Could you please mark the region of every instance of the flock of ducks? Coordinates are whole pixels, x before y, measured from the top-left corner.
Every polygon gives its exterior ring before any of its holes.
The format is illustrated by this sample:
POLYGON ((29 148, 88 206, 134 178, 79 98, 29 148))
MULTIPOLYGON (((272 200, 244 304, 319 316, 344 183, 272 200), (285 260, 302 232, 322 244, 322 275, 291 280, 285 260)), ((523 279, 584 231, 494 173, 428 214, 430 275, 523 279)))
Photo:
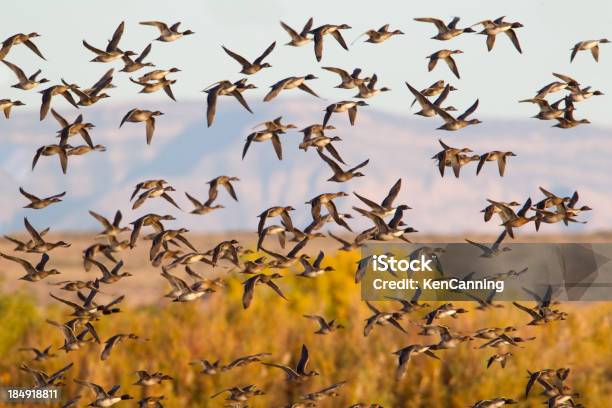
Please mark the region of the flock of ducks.
MULTIPOLYGON (((19 350, 32 353, 35 362, 59 357, 55 350, 71 353, 93 344, 101 344, 100 361, 107 361, 122 343, 154 341, 132 333, 113 333, 103 342, 96 329, 97 322, 120 312, 124 294, 106 302, 97 299, 103 287, 131 277, 119 255, 149 241, 149 259, 172 289, 164 296, 175 302, 192 302, 223 290, 225 279, 204 277, 194 269, 198 264, 235 269, 237 276, 245 276, 242 306, 247 310, 264 286, 289 301, 278 283, 290 270, 297 279, 317 279, 335 269, 326 265, 322 250, 314 260, 303 252, 310 241, 325 235, 320 231, 331 222, 351 233, 351 214, 341 213, 336 203, 349 195, 343 191, 318 194, 304 204, 311 208, 312 221, 301 229, 291 219, 292 206, 277 205, 261 211, 257 228, 257 258, 245 261, 245 256, 255 252, 231 238, 203 251, 189 241, 187 228, 169 229, 165 224, 176 219, 172 214, 147 213, 126 225, 119 210, 112 220, 91 210, 90 214, 104 228, 83 254, 83 268, 88 271, 95 267, 100 273, 95 279, 52 282, 58 289, 76 295, 71 301, 51 291, 51 298, 69 308, 67 322, 47 321, 64 336, 63 346, 25 347, 19 350), (282 251, 277 253, 268 248, 269 239, 277 239, 282 251), (178 275, 176 270, 184 267, 186 278, 178 275)), ((409 345, 393 352, 398 361, 395 376, 399 380, 405 376, 410 360, 422 355, 440 360, 439 354, 465 343, 482 340, 477 349, 495 349, 484 363, 490 370, 498 363, 502 370, 511 360, 510 348, 521 349, 520 343, 535 340, 518 336, 516 326, 483 328, 471 333, 459 333, 440 323, 447 317, 455 319, 469 311, 447 303, 435 308, 418 300, 418 292, 412 300, 391 299, 402 306, 389 312, 366 302, 372 314, 366 321, 363 335, 391 326, 405 334, 402 318, 426 308, 419 334, 439 337, 438 342, 409 345)), ((358 110, 369 105, 363 100, 391 90, 387 87, 378 87, 378 75, 362 76, 362 69, 346 70, 326 65, 323 70, 340 76, 339 89, 358 90, 354 98, 327 105, 321 122, 300 129, 304 136, 299 149, 313 149, 333 173, 327 181, 341 183, 363 176, 368 159, 352 167, 346 164, 336 146, 343 139, 325 134, 336 128, 330 123, 346 112, 351 125, 355 125, 358 110)), ((67 173, 69 156, 105 151, 107 147, 94 143, 90 133, 95 126, 85 121, 83 114, 67 119, 50 106, 59 95, 77 109, 87 107, 109 97, 115 69, 110 69, 89 89, 64 81, 41 91, 40 121, 45 119, 49 111, 58 123, 57 141, 40 147, 33 156, 33 170, 41 156, 58 156, 63 173, 67 173), (84 143, 74 146, 75 137, 84 143)), ((484 258, 496 256, 508 249, 501 246, 506 237, 514 238, 515 230, 533 222, 537 231, 542 224, 580 222, 575 218, 589 206, 577 206, 578 192, 567 198, 540 188, 545 197, 533 206, 529 197, 517 212, 518 202, 489 201, 483 212, 485 223, 497 215, 504 230, 492 247, 467 240, 482 250, 484 258)), ((366 208, 352 207, 356 214, 368 220, 371 226, 350 239, 329 233, 343 251, 357 250, 368 241, 408 240, 407 234, 418 232, 403 221, 408 205, 394 204, 402 186, 400 178, 381 202, 354 192, 355 196, 366 208)), ((573 118, 574 104, 602 93, 583 86, 566 75, 554 74, 560 80, 541 88, 533 98, 522 101, 539 105, 538 120, 558 120, 557 127, 567 129, 588 121, 573 118), (552 105, 544 98, 560 90, 568 93, 552 105)), ((5 237, 16 245, 13 251, 40 255, 37 265, 20 257, 2 253, 2 257, 21 266, 27 274, 19 278, 34 283, 62 272, 47 267, 52 251, 71 246, 66 241, 50 242, 45 238, 50 228, 39 229, 23 218, 29 240, 5 237)), ((442 105, 455 87, 438 80, 430 86, 420 90, 405 82, 421 109, 416 114, 425 118, 439 117, 443 122, 439 129, 453 132, 482 122, 470 118, 478 108, 478 99, 459 116, 453 116, 454 107, 442 105)), ((228 364, 203 359, 190 363, 202 367, 201 375, 217 375, 251 364, 261 364, 263 369, 282 371, 288 383, 305 383, 321 373, 307 367, 310 349, 304 344, 294 365, 279 364, 268 352, 239 357, 228 364)), ((435 18, 416 18, 418 22, 434 24, 438 32, 432 39, 446 41, 472 33, 486 36, 487 49, 492 51, 498 34, 505 33, 518 52, 522 52, 516 30, 524 26, 518 22, 506 22, 503 17, 459 29, 459 17, 447 23, 435 18)), ((575 400, 580 396, 567 385, 569 368, 529 370, 525 394, 540 385, 548 408, 581 407, 575 400)), ((84 40, 82 45, 95 55, 91 61, 98 63, 124 62, 121 72, 130 74, 156 66, 147 60, 153 48, 149 43, 139 54, 119 46, 126 26, 121 22, 106 45, 95 46, 84 40)), ((434 155, 441 177, 449 166, 458 178, 462 167, 474 161, 478 175, 487 162, 497 162, 499 175, 503 177, 509 158, 517 155, 510 151, 493 151, 476 154, 468 147, 454 148, 439 140, 443 150, 434 155)), ((288 46, 299 47, 314 43, 315 60, 322 61, 325 40, 331 38, 348 51, 343 35, 351 26, 326 24, 315 27, 311 17, 299 32, 282 22, 281 26, 289 36, 288 46)), ((238 201, 236 176, 221 175, 208 182, 208 194, 203 200, 185 191, 185 196, 192 205, 191 214, 202 215, 224 208, 228 198, 238 201)), ((1 44, 0 59, 19 79, 13 87, 28 92, 47 82, 39 70, 29 76, 16 64, 8 61, 12 48, 23 44, 44 60, 44 56, 34 43, 37 33, 12 35, 1 44)), ((252 112, 243 94, 256 87, 245 78, 235 81, 221 79, 203 90, 207 95, 207 125, 212 126, 220 96, 233 96, 247 111, 252 112)), ((133 211, 159 198, 180 211, 175 189, 163 178, 138 182, 130 198, 133 211)), ((253 143, 271 142, 278 159, 282 160, 281 136, 299 126, 285 123, 278 117, 260 124, 247 138, 242 154, 243 160, 253 143)), ((531 318, 529 325, 544 325, 567 319, 567 313, 556 309, 551 287, 545 295, 533 294, 536 307, 513 304, 531 318)), ((182 70, 175 67, 153 70, 131 80, 144 93, 164 92, 175 101, 172 86, 178 80, 168 78, 182 70)), ((99 385, 75 376, 73 382, 92 391, 88 406, 107 407, 133 398, 129 393, 119 394, 120 385, 99 385)), ((318 77, 309 74, 285 78, 273 84, 263 100, 268 102, 295 88, 319 98, 309 84, 318 77)), ((238 384, 221 390, 210 397, 225 396, 227 406, 246 407, 249 400, 266 394, 255 385, 238 384)), ((276 48, 274 41, 256 59, 249 59, 222 45, 223 51, 240 65, 239 73, 250 76, 272 66, 265 61, 276 48)), ((51 374, 23 363, 20 368, 31 375, 36 387, 63 386, 73 363, 51 374)), ((146 144, 152 143, 156 120, 163 112, 135 108, 126 113, 119 126, 129 123, 146 123, 146 144)), ((288 403, 287 407, 315 407, 322 401, 338 396, 346 380, 303 395, 300 401, 288 403)), ((170 26, 153 20, 140 23, 160 31, 155 41, 170 43, 195 33, 190 30, 180 31, 180 22, 170 26)), ((461 78, 455 57, 461 50, 442 49, 428 56, 430 72, 443 60, 457 78, 461 78)), ((179 380, 166 373, 137 371, 134 386, 154 389, 160 383, 179 380)), ((19 188, 28 203, 23 208, 40 210, 63 201, 66 191, 43 198, 19 188)), ((404 32, 385 26, 365 31, 355 41, 367 36, 366 43, 380 44, 404 32)), ((318 335, 331 335, 345 326, 330 317, 309 314, 302 317, 316 322, 318 335)), ((571 59, 580 51, 589 50, 597 62, 600 46, 609 40, 582 41, 572 48, 571 59)), ((471 407, 496 408, 519 402, 513 398, 495 397, 473 403, 471 407)), ((138 407, 163 407, 164 395, 150 395, 138 401, 138 407)), ((504 306, 493 303, 493 294, 486 299, 475 299, 478 311, 504 306)), ((23 102, 2 99, 0 106, 8 119, 12 108, 22 106, 23 102)), ((66 397, 61 408, 77 407, 84 395, 66 397)), ((355 282, 362 280, 367 258, 357 263, 355 282)), ((510 271, 499 278, 509 279, 525 272, 510 271)), ((376 403, 357 403, 351 407, 382 407, 376 403)))

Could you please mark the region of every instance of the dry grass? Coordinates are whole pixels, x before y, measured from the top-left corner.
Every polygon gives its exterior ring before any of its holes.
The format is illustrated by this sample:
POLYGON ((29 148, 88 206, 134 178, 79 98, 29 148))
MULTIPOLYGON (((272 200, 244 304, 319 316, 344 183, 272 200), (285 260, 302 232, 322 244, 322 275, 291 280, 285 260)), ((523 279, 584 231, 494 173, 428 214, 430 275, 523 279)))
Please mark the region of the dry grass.
MULTIPOLYGON (((515 325, 519 328, 518 335, 538 337, 523 349, 513 349, 515 356, 504 370, 497 365, 487 369, 486 361, 495 349, 475 350, 476 341, 438 353, 442 362, 419 356, 409 363, 407 375, 399 382, 394 381, 395 359, 391 352, 410 344, 437 342, 437 338, 416 336, 417 327, 408 321, 420 322, 425 310, 404 318, 401 323, 411 334, 405 335, 390 327, 376 327, 367 339, 363 337, 363 323, 370 313, 360 299, 360 289, 353 281, 354 263, 360 256, 356 253, 329 255, 324 263, 335 267, 337 271, 312 280, 293 276, 288 270, 279 284, 290 300, 286 303, 267 287, 258 287, 251 307, 245 311, 241 307, 242 277, 228 277, 228 287, 207 299, 188 304, 177 304, 161 298, 165 288, 160 288, 152 302, 124 304, 123 312, 103 319, 96 326, 103 340, 119 332, 134 332, 151 340, 144 343, 127 341, 118 345, 108 361, 99 360, 101 346, 93 345, 38 365, 49 371, 59 368, 71 361, 76 363, 68 378, 85 378, 108 387, 116 383, 138 399, 144 391, 132 384, 136 379, 135 370, 161 371, 175 377, 177 381, 147 390, 150 395, 166 394, 165 407, 223 407, 223 397, 209 399, 213 393, 229 386, 255 384, 267 394, 251 400, 250 407, 273 407, 297 401, 301 395, 342 380, 348 381, 337 398, 321 402, 322 407, 344 407, 357 402, 379 403, 386 407, 466 407, 481 399, 504 396, 520 399, 522 407, 539 407, 543 403, 537 389, 527 401, 522 397, 528 370, 571 366, 570 385, 583 396, 579 401, 590 408, 608 406, 612 388, 612 362, 609 349, 612 332, 612 303, 564 304, 561 308, 571 314, 569 320, 540 327, 525 327, 529 317, 507 303, 503 309, 487 312, 476 311, 473 304, 462 305, 471 311, 456 320, 451 319, 441 322, 458 331, 469 331, 484 327, 515 325), (212 376, 199 375, 199 368, 187 363, 200 358, 226 363, 242 355, 264 352, 272 352, 271 362, 295 363, 302 343, 309 345, 312 367, 322 374, 301 387, 287 386, 281 370, 254 364, 212 376), (314 334, 317 325, 302 314, 321 314, 336 319, 347 327, 343 330, 324 336, 314 334)), ((45 318, 66 319, 67 307, 41 303, 29 292, 21 290, 0 297, 0 385, 30 385, 31 379, 17 369, 30 355, 16 351, 21 346, 61 345, 62 340, 59 331, 45 323, 45 318)), ((128 262, 130 271, 141 278, 134 281, 161 280, 156 273, 128 262)), ((137 298, 139 288, 133 282, 126 288, 119 283, 111 289, 137 298)), ((86 390, 80 390, 69 380, 64 396, 80 392, 88 403, 92 394, 86 390)), ((380 307, 389 310, 396 305, 381 301, 380 307)), ((124 402, 117 406, 133 406, 133 402, 124 402)))

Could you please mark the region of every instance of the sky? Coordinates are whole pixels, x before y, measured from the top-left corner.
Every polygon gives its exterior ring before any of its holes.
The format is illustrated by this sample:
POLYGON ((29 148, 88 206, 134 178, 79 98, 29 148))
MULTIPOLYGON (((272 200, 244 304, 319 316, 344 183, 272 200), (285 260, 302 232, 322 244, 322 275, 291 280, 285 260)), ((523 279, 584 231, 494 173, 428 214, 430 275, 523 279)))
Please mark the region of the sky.
MULTIPOLYGON (((94 55, 81 45, 83 38, 94 46, 103 47, 121 21, 125 19, 126 29, 120 47, 139 52, 158 35, 156 29, 138 24, 142 20, 182 21, 182 29, 192 29, 197 35, 172 43, 154 42, 149 59, 160 68, 175 66, 184 70, 176 77, 175 94, 179 100, 204 99, 201 90, 217 80, 241 78, 239 65, 221 50, 222 44, 249 59, 254 59, 274 40, 278 46, 267 59, 274 67, 257 74, 252 80, 258 87, 253 97, 261 97, 274 82, 288 76, 312 73, 320 77, 310 86, 328 100, 346 99, 352 95, 332 88, 338 79, 334 74, 321 70, 319 66, 337 66, 348 70, 360 66, 366 74, 377 73, 380 85, 394 90, 371 100, 375 108, 396 113, 407 113, 411 98, 403 82, 408 81, 420 89, 439 79, 450 80, 460 91, 453 94, 451 104, 464 109, 480 97, 479 117, 488 118, 524 118, 534 114, 534 107, 516 101, 533 96, 536 90, 553 80, 552 72, 564 73, 605 92, 612 88, 612 44, 602 47, 600 63, 596 64, 588 53, 580 53, 573 64, 569 63, 570 47, 580 40, 612 36, 612 3, 604 0, 588 2, 589 7, 577 6, 572 0, 551 2, 527 0, 508 2, 478 1, 474 0, 422 2, 390 1, 379 3, 360 1, 309 1, 299 5, 294 1, 218 1, 184 0, 177 2, 142 0, 93 2, 64 0, 59 2, 40 2, 34 7, 28 2, 9 2, 3 6, 3 23, 0 36, 4 38, 18 32, 38 32, 43 36, 35 40, 49 62, 42 61, 23 46, 13 50, 7 59, 21 66, 29 75, 39 68, 55 84, 61 77, 84 87, 91 85, 111 66, 120 69, 121 63, 103 64, 88 62, 94 55), (289 38, 279 25, 279 19, 299 30, 310 16, 314 17, 315 25, 347 23, 354 28, 343 33, 348 44, 367 29, 388 24, 407 33, 378 45, 356 42, 348 53, 330 38, 326 39, 323 62, 317 65, 311 45, 298 48, 282 46, 289 38), (505 14, 508 21, 520 21, 525 27, 517 30, 524 52, 520 56, 505 36, 500 36, 493 51, 487 54, 484 35, 466 35, 444 42, 429 39, 436 33, 434 25, 412 21, 414 17, 433 16, 448 21, 454 16, 462 17, 459 26, 471 25, 484 19, 493 19, 505 14), (460 49, 465 52, 456 58, 463 79, 457 81, 443 63, 428 74, 426 56, 442 48, 460 49)), ((583 116, 600 125, 612 125, 608 97, 604 96, 580 106, 577 116, 583 116)), ((0 66, 1 98, 20 98, 31 110, 39 107, 39 95, 6 88, 16 82, 13 74, 5 67, 0 66)), ((126 74, 121 74, 120 87, 112 91, 112 96, 126 101, 139 100, 138 86, 129 82, 126 74)), ((166 97, 161 93, 147 96, 146 102, 166 97)))
MULTIPOLYGON (((40 105, 40 94, 9 87, 17 81, 12 72, 0 63, 0 98, 20 99, 28 106, 15 108, 9 123, 0 116, 0 134, 5 142, 0 171, 7 193, 0 203, 10 227, 20 226, 21 202, 13 200, 18 186, 32 187, 40 195, 66 190, 74 192, 61 209, 68 216, 72 208, 99 205, 89 175, 107 171, 105 184, 123 198, 134 183, 146 177, 169 177, 203 198, 202 181, 218 175, 240 173, 253 180, 249 191, 262 199, 243 213, 272 205, 264 198, 301 202, 313 193, 337 188, 323 181, 328 168, 299 151, 300 157, 278 163, 266 146, 253 146, 247 161, 239 159, 243 140, 254 124, 286 113, 285 119, 304 126, 321 120, 326 105, 353 97, 355 90, 334 89, 340 78, 320 67, 335 66, 349 71, 359 66, 367 76, 377 73, 379 86, 392 89, 369 100, 353 128, 348 125, 345 114, 331 118, 345 142, 340 149, 350 153, 349 164, 371 157, 367 177, 337 187, 381 196, 398 176, 406 178, 405 195, 417 188, 429 200, 440 200, 438 207, 410 201, 430 225, 443 215, 462 222, 457 228, 469 229, 476 221, 466 216, 487 197, 512 200, 534 194, 540 184, 569 195, 577 188, 585 202, 599 208, 606 207, 610 196, 607 179, 611 145, 606 135, 612 126, 609 95, 595 97, 577 105, 576 118, 589 118, 593 124, 566 131, 550 128, 554 123, 529 119, 538 108, 517 101, 531 97, 543 86, 556 79, 551 72, 566 74, 607 94, 612 92, 612 44, 602 46, 599 64, 585 51, 570 64, 570 49, 577 41, 612 36, 612 1, 588 1, 589 7, 579 7, 571 1, 487 1, 383 2, 310 0, 299 6, 296 1, 122 1, 90 2, 63 0, 59 2, 40 2, 34 7, 21 1, 4 4, 0 40, 20 32, 39 32, 35 42, 47 58, 44 62, 23 45, 13 48, 6 59, 20 66, 29 75, 38 69, 55 85, 61 78, 88 88, 111 67, 115 68, 115 89, 107 90, 112 98, 78 111, 97 125, 91 137, 109 147, 98 163, 95 155, 71 161, 69 175, 61 177, 53 160, 42 160, 32 172, 29 163, 36 147, 52 141, 58 126, 52 118, 40 123, 35 118, 40 105), (121 61, 104 64, 89 62, 95 55, 83 47, 82 40, 102 49, 122 20, 127 24, 119 47, 140 53, 150 42, 154 45, 148 59, 161 68, 179 67, 182 71, 172 75, 177 103, 171 102, 163 92, 141 95, 139 86, 128 81, 130 74, 120 73, 121 61), (503 181, 493 174, 459 180, 438 180, 430 159, 439 136, 454 146, 514 150, 518 155, 503 181), (422 89, 441 78, 458 88, 447 101, 462 112, 478 98, 480 102, 476 115, 484 124, 455 132, 435 131, 440 119, 425 119, 413 116, 412 97, 403 82, 422 89), (205 98, 202 89, 219 80, 237 80, 243 77, 239 64, 223 52, 221 44, 252 61, 275 40, 278 44, 266 60, 273 66, 248 78, 259 88, 244 94, 255 113, 251 116, 229 97, 220 102, 215 125, 205 128, 205 98), (431 39, 436 33, 435 25, 413 21, 414 17, 437 17, 447 21, 460 15, 459 28, 504 15, 508 21, 519 21, 525 26, 517 31, 524 53, 519 55, 506 36, 500 35, 492 52, 487 52, 484 35, 468 34, 444 42, 431 39), (347 23, 354 28, 342 32, 351 50, 347 52, 329 36, 325 38, 323 62, 316 63, 312 45, 296 48, 283 45, 290 39, 278 22, 282 20, 299 31, 311 15, 315 25, 347 23), (158 122, 153 146, 145 147, 140 125, 118 126, 123 114, 133 107, 167 112, 158 122), (272 83, 289 76, 301 76, 311 73, 319 78, 308 83, 323 99, 317 99, 298 90, 287 91, 270 104, 260 102, 272 83), (153 41, 159 35, 156 29, 137 22, 157 19, 172 24, 178 21, 196 34, 169 44, 153 41), (444 48, 463 50, 456 58, 462 78, 457 80, 443 62, 427 73, 427 55, 444 48), (366 30, 386 25, 406 32, 382 44, 351 43, 366 30), (386 152, 388 148, 403 161, 396 172, 386 152), (466 207, 448 206, 454 200, 461 201, 466 207), (228 143, 217 150, 217 137, 228 143), (420 177, 421 165, 428 177, 420 177), (166 150, 175 156, 167 160, 166 150)), ((75 119, 77 111, 60 98, 52 105, 69 119, 75 119)), ((606 212, 597 212, 588 227, 607 228, 610 223, 606 212)), ((102 209, 107 213, 116 210, 118 197, 109 193, 102 209)), ((37 212, 49 219, 37 220, 47 225, 59 213, 37 212)), ((285 146, 297 145, 296 132, 290 132, 285 146)), ((224 212, 219 214, 219 225, 223 225, 224 212)), ((140 77, 145 70, 130 75, 140 77)))

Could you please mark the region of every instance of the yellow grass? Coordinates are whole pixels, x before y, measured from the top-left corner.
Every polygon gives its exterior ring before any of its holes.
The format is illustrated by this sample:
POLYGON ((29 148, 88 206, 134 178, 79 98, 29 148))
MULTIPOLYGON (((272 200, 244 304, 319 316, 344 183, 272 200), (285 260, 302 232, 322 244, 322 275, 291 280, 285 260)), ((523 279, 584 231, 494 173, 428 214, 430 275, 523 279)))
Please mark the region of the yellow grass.
MULTIPOLYGON (((495 349, 474 350, 481 340, 463 344, 456 349, 437 352, 442 362, 420 355, 410 362, 406 376, 399 383, 394 380, 396 361, 391 352, 410 344, 438 342, 437 336, 425 337, 415 335, 419 328, 408 321, 421 322, 424 310, 404 318, 401 323, 411 334, 406 335, 390 327, 376 327, 367 339, 363 337, 363 324, 369 313, 353 280, 354 265, 359 253, 341 253, 327 257, 324 263, 335 267, 337 271, 315 279, 297 278, 287 271, 279 284, 290 300, 286 303, 266 286, 258 286, 251 307, 245 311, 241 304, 243 276, 228 278, 229 286, 208 299, 189 304, 177 304, 164 299, 149 305, 124 304, 122 313, 103 318, 95 325, 103 340, 119 332, 133 332, 151 340, 145 343, 126 341, 118 345, 108 361, 99 361, 100 345, 90 345, 83 349, 43 363, 27 363, 51 371, 72 361, 76 364, 67 377, 87 379, 108 387, 121 383, 121 390, 140 399, 145 392, 132 384, 136 379, 135 370, 163 371, 177 380, 145 391, 150 395, 167 395, 166 407, 223 407, 223 397, 209 399, 213 393, 229 386, 255 384, 267 394, 251 399, 250 407, 272 407, 298 401, 301 395, 343 380, 348 381, 337 398, 321 402, 321 407, 344 407, 356 402, 379 403, 386 407, 466 407, 481 399, 504 396, 522 400, 520 407, 540 407, 543 400, 537 387, 528 400, 523 398, 527 370, 564 367, 572 368, 568 383, 582 395, 581 402, 588 407, 609 406, 612 389, 612 360, 610 352, 612 329, 612 303, 565 304, 560 307, 571 314, 569 319, 542 327, 525 327, 529 317, 508 303, 501 309, 486 312, 476 311, 471 303, 463 304, 471 311, 456 320, 451 319, 440 322, 456 330, 466 332, 485 327, 514 325, 519 328, 517 335, 538 337, 523 349, 513 348, 515 356, 503 370, 497 364, 487 370, 486 361, 495 349), (243 355, 264 352, 273 353, 269 361, 295 364, 302 342, 310 348, 311 368, 321 372, 320 376, 299 387, 286 385, 281 370, 254 364, 212 376, 199 375, 199 367, 188 365, 190 361, 201 358, 226 363, 243 355), (339 320, 347 329, 324 336, 314 334, 316 323, 303 318, 302 314, 321 314, 339 320)), ((29 358, 29 354, 17 352, 18 347, 61 345, 62 337, 57 329, 45 323, 45 319, 66 320, 67 308, 55 304, 39 306, 31 295, 18 292, 0 296, 0 385, 28 385, 32 380, 17 367, 29 358)), ((67 397, 81 392, 83 406, 91 400, 91 393, 69 381, 63 393, 67 397)), ((389 310, 397 305, 381 301, 379 307, 389 310)), ((134 406, 133 402, 121 402, 118 406, 134 406)), ((151 279, 162 279, 147 270, 151 279)), ((128 296, 139 296, 132 288, 128 296)), ((132 274, 145 273, 131 268, 132 274)))

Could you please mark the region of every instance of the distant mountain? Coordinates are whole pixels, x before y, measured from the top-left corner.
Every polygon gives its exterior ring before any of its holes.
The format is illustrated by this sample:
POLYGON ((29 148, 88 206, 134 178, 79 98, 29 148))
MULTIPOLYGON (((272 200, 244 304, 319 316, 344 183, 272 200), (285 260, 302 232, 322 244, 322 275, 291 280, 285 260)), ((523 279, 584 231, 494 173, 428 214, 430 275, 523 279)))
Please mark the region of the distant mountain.
MULTIPOLYGON (((271 205, 286 204, 299 208, 295 215, 298 225, 308 222, 309 210, 303 203, 319 193, 335 191, 358 192, 379 202, 398 177, 404 181, 399 200, 414 208, 407 213, 406 221, 421 232, 454 233, 465 231, 495 232, 497 221, 484 225, 480 211, 486 204, 485 198, 522 201, 530 196, 535 200, 541 196, 538 185, 567 196, 578 188, 582 202, 596 210, 580 216, 590 223, 570 227, 543 225, 544 231, 606 229, 612 225, 612 212, 608 211, 612 192, 612 146, 610 130, 591 125, 565 131, 549 128, 553 123, 528 119, 519 121, 482 118, 483 124, 454 133, 435 130, 441 120, 412 116, 408 111, 402 116, 383 113, 370 106, 359 110, 356 126, 350 127, 346 114, 335 114, 330 122, 338 128, 329 134, 343 138, 335 145, 346 162, 352 166, 369 157, 371 163, 362 170, 368 176, 341 184, 325 181, 332 173, 312 150, 304 152, 297 149, 302 134, 293 131, 282 136, 284 161, 277 161, 270 143, 253 143, 244 161, 240 157, 245 138, 255 124, 279 116, 301 128, 322 121, 324 104, 332 102, 281 96, 271 103, 252 103, 254 115, 249 114, 232 98, 220 98, 215 125, 206 129, 204 102, 164 103, 148 107, 166 112, 158 120, 152 146, 146 146, 144 125, 128 123, 118 129, 121 117, 134 106, 102 103, 83 111, 86 120, 96 125, 91 134, 95 142, 107 146, 106 152, 71 158, 67 176, 62 175, 57 157, 42 157, 35 170, 31 171, 31 159, 39 145, 53 143, 58 127, 51 116, 41 123, 34 112, 15 110, 10 120, 1 120, 0 179, 0 225, 2 232, 22 230, 22 217, 27 215, 36 227, 52 226, 56 230, 81 230, 99 227, 86 211, 91 209, 110 217, 119 208, 128 221, 150 211, 176 214, 179 223, 197 231, 242 230, 256 228, 256 214, 271 205), (475 163, 463 169, 460 180, 451 175, 440 177, 430 158, 439 150, 438 137, 453 146, 471 148, 477 153, 493 150, 513 150, 518 156, 509 159, 505 178, 498 177, 496 163, 487 163, 479 177, 475 176, 475 163), (221 174, 237 176, 242 180, 235 185, 240 202, 234 202, 223 190, 218 199, 225 209, 205 216, 192 216, 184 191, 204 200, 208 190, 207 181, 221 174), (135 212, 130 209, 129 197, 135 184, 143 179, 166 178, 178 191, 173 195, 185 211, 182 215, 166 202, 158 199, 146 203, 135 212), (64 202, 41 211, 20 209, 27 202, 18 192, 19 185, 40 196, 68 191, 64 202)), ((345 212, 358 203, 354 196, 337 200, 338 207, 345 212)), ((67 112, 63 101, 57 101, 61 111, 70 121, 78 114, 73 110, 67 112)), ((357 229, 365 224, 360 220, 352 220, 357 229)), ((75 136, 71 144, 82 144, 75 136)))

